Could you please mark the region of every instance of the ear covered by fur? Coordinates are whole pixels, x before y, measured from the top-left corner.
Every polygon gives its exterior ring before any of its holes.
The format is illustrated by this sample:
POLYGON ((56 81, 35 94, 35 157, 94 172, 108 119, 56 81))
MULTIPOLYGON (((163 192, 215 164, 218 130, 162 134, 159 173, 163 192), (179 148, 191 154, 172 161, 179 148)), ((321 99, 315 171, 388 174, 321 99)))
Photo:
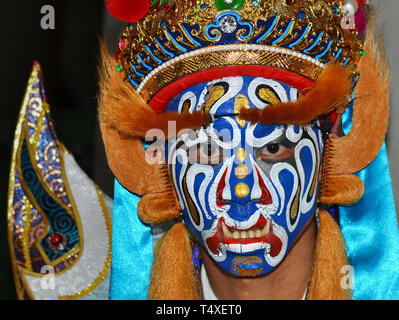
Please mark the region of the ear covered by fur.
POLYGON ((366 55, 360 60, 359 67, 360 77, 355 89, 355 101, 353 109, 353 118, 351 131, 346 136, 339 138, 331 139, 331 146, 333 150, 333 156, 330 161, 331 173, 336 174, 343 174, 356 172, 366 167, 378 154, 384 141, 387 129, 389 112, 390 82, 389 70, 386 64, 384 55, 378 44, 374 42, 374 38, 370 30, 365 47, 366 55))
POLYGON ((347 175, 329 176, 327 181, 321 191, 320 200, 323 203, 329 205, 333 205, 337 204, 350 206, 358 202, 362 197, 364 193, 364 184, 362 180, 357 176, 352 174, 347 175))
POLYGON ((356 202, 362 197, 364 189, 363 182, 352 174, 366 167, 378 154, 385 138, 388 123, 389 109, 390 85, 389 69, 386 63, 384 54, 381 49, 382 45, 376 43, 373 34, 374 27, 370 26, 367 33, 365 45, 365 55, 360 61, 358 68, 360 77, 355 88, 355 99, 353 108, 352 125, 350 132, 344 137, 332 137, 327 141, 324 170, 324 181, 321 191, 321 202, 328 204, 350 205, 356 202))
POLYGON ((252 121, 250 123, 255 123, 259 122, 263 124, 291 124, 304 125, 309 123, 322 115, 327 113, 336 107, 343 104, 347 104, 351 89, 352 84, 350 78, 350 70, 332 62, 323 70, 323 71, 307 95, 294 102, 279 103, 265 108, 261 110, 255 108, 249 109, 244 108, 240 110, 240 119, 252 121))
POLYGON ((126 138, 120 135, 117 131, 101 122, 100 126, 107 156, 108 163, 114 175, 125 188, 134 193, 143 196, 140 201, 138 207, 138 212, 141 220, 147 223, 157 223, 171 219, 180 216, 180 209, 177 198, 167 172, 167 167, 163 164, 150 164, 149 156, 144 149, 141 140, 137 138, 126 138))

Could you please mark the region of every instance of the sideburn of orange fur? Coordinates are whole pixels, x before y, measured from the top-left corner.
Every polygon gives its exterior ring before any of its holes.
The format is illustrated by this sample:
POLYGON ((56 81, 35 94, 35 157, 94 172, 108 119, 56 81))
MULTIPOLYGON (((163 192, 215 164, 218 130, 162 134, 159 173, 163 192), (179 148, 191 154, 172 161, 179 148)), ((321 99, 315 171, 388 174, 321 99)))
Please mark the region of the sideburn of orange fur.
POLYGON ((321 195, 320 201, 327 204, 353 205, 362 197, 364 190, 363 182, 356 176, 351 174, 366 167, 378 154, 384 141, 388 123, 389 110, 390 80, 389 70, 383 49, 383 44, 374 39, 373 24, 371 23, 367 30, 366 41, 364 47, 366 54, 361 58, 358 68, 360 76, 354 91, 355 98, 353 110, 351 131, 346 135, 341 137, 330 137, 327 142, 324 158, 325 158, 323 183, 320 191, 321 195), (372 78, 372 87, 369 85, 372 78))
POLYGON ((349 133, 343 137, 331 139, 332 156, 329 162, 329 169, 332 174, 345 174, 357 172, 364 168, 372 162, 378 154, 384 141, 388 125, 390 94, 390 79, 389 68, 386 61, 382 43, 377 42, 374 38, 373 29, 370 25, 368 29, 367 38, 365 45, 365 55, 360 61, 358 69, 360 74, 360 77, 356 86, 351 129, 349 133))
POLYGON ((350 282, 345 280, 344 276, 350 276, 346 273, 342 273, 342 267, 349 265, 346 252, 344 240, 339 226, 327 211, 321 210, 319 213, 319 228, 316 243, 315 261, 313 267, 309 289, 307 296, 307 300, 350 300, 352 296, 350 286, 350 282))
POLYGON ((320 202, 326 204, 332 205, 337 204, 350 206, 358 202, 362 198, 365 189, 363 181, 359 177, 355 175, 347 174, 349 175, 336 175, 338 176, 328 175, 325 179, 325 185, 320 192, 321 192, 320 198, 320 202))
POLYGON ((192 259, 192 251, 188 234, 182 222, 175 225, 159 242, 155 250, 148 296, 150 300, 198 300, 202 298, 196 285, 192 259))
POLYGON ((331 172, 331 159, 334 158, 334 150, 332 147, 332 138, 327 140, 325 147, 323 170, 322 186, 320 189, 320 202, 326 204, 333 205, 337 204, 344 205, 352 205, 360 200, 364 193, 364 183, 358 176, 351 174, 335 174, 331 172))
POLYGON ((289 124, 303 125, 307 124, 324 114, 328 113, 338 106, 347 103, 351 90, 352 83, 350 77, 350 71, 337 64, 330 63, 321 74, 317 81, 307 95, 299 99, 295 102, 279 103, 265 108, 261 110, 255 108, 249 109, 241 108, 239 118, 250 121, 251 123, 272 124, 289 124))

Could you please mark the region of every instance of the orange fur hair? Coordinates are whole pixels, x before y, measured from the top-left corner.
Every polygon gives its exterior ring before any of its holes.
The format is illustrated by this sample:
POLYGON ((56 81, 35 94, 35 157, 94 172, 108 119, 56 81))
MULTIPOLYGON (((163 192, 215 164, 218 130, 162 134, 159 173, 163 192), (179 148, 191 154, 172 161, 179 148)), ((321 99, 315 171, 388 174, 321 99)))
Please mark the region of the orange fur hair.
POLYGON ((348 263, 344 240, 339 226, 327 211, 321 210, 319 213, 319 226, 317 238, 313 269, 307 295, 307 299, 312 300, 347 300, 351 299, 351 292, 349 285, 347 289, 341 283, 345 274, 341 273, 343 267, 348 265, 348 263))
POLYGON ((181 223, 177 223, 157 244, 154 254, 154 261, 151 274, 151 278, 148 296, 152 300, 197 300, 202 299, 202 295, 196 284, 192 259, 192 253, 190 241, 185 226, 181 223))
POLYGON ((113 128, 121 135, 127 138, 141 137, 145 137, 149 130, 154 129, 159 129, 167 139, 186 129, 196 129, 209 124, 209 113, 200 111, 192 113, 181 113, 169 112, 161 114, 155 113, 146 103, 139 93, 136 92, 130 83, 123 80, 123 75, 116 70, 117 61, 106 51, 104 44, 102 47, 102 66, 100 70, 99 120, 104 123, 113 128), (176 131, 168 132, 168 127, 170 121, 176 124, 176 131))
POLYGON ((359 201, 364 191, 363 181, 353 174, 366 167, 378 154, 385 138, 388 122, 390 87, 389 69, 386 62, 382 44, 375 41, 373 33, 373 23, 368 28, 365 45, 365 55, 360 61, 358 68, 360 77, 355 88, 355 99, 353 108, 352 125, 350 132, 345 136, 328 138, 325 155, 324 174, 320 201, 327 204, 333 204, 350 205, 359 201), (370 79, 372 79, 372 89, 370 85, 370 79))
POLYGON ((267 107, 262 110, 256 108, 248 109, 242 108, 239 115, 240 119, 252 121, 250 123, 275 124, 291 124, 304 125, 309 123, 322 115, 331 111, 336 107, 343 104, 347 104, 351 89, 350 70, 334 63, 329 63, 323 71, 308 94, 300 98, 294 102, 290 102, 280 103, 267 107))
POLYGON ((122 75, 116 71, 116 60, 102 46, 102 63, 100 70, 99 122, 107 157, 108 163, 114 175, 125 188, 134 193, 143 196, 139 202, 138 211, 140 218, 147 223, 157 223, 180 216, 180 207, 165 164, 161 162, 152 161, 151 154, 146 153, 142 144, 141 135, 145 134, 148 127, 156 124, 165 125, 165 121, 171 119, 157 115, 143 102, 141 97, 122 79, 122 75))

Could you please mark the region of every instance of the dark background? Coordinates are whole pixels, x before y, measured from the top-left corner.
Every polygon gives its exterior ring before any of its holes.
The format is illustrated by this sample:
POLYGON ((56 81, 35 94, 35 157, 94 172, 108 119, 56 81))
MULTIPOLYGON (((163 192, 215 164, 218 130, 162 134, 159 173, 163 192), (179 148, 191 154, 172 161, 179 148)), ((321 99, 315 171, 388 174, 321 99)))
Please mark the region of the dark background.
MULTIPOLYGON (((16 295, 14 286, 7 241, 7 203, 8 179, 14 131, 26 84, 29 77, 33 61, 39 61, 43 70, 46 92, 59 139, 63 142, 86 173, 97 182, 105 193, 112 196, 112 177, 105 163, 105 156, 97 125, 96 97, 97 93, 97 69, 99 39, 104 36, 105 23, 111 19, 105 13, 104 0, 79 1, 75 0, 15 0, 2 3, 0 26, 1 47, 0 54, 0 255, 0 299, 15 299, 16 295), (51 5, 55 8, 56 19, 55 30, 42 30, 40 23, 43 16, 40 12, 43 5, 51 5)), ((118 26, 106 27, 107 32, 106 37, 110 38, 110 30, 115 29, 114 36, 120 32, 118 26)), ((117 43, 115 38, 115 49, 117 43)))

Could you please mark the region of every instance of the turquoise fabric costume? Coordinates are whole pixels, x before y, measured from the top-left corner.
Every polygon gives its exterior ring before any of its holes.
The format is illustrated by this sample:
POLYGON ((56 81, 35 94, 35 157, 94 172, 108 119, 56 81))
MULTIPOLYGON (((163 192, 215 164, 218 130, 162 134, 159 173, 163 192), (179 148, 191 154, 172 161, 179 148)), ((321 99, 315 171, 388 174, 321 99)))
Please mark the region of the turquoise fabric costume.
POLYGON ((153 257, 153 248, 151 234, 151 228, 140 221, 137 212, 137 207, 140 197, 131 193, 122 186, 115 180, 113 229, 112 258, 110 296, 110 300, 143 300, 147 299, 147 294, 150 277, 151 265, 153 257))
MULTIPOLYGON (((340 207, 340 222, 341 230, 345 239, 349 262, 354 269, 354 283, 353 298, 362 300, 381 299, 399 299, 399 233, 387 153, 385 143, 384 143, 377 158, 367 167, 356 174, 363 180, 365 187, 365 192, 362 198, 356 205, 349 207, 340 207)), ((351 125, 351 110, 349 107, 343 118, 343 128, 345 133, 349 132, 351 125)))

